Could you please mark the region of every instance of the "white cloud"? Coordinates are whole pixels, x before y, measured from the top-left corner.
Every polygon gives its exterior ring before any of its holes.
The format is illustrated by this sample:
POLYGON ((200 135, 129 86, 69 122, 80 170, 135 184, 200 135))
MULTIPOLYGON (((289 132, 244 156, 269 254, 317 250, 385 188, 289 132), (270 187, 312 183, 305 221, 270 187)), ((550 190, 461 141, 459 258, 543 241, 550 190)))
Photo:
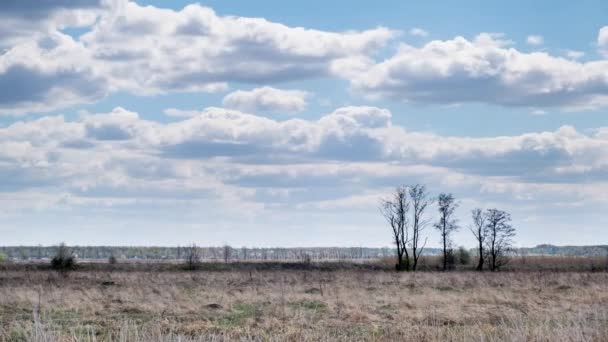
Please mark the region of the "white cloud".
POLYGON ((106 114, 100 114, 86 115, 83 120, 85 127, 86 137, 96 140, 108 140, 113 141, 130 140, 134 138, 145 134, 145 130, 153 124, 140 120, 138 113, 132 112, 119 107, 106 114))
POLYGON ((547 112, 543 110, 538 109, 532 110, 531 114, 532 113, 534 115, 543 115, 547 114, 547 112))
POLYGON ((495 104, 506 106, 543 107, 556 107, 568 110, 577 110, 598 108, 608 104, 608 61, 604 60, 584 63, 552 56, 544 52, 523 53, 509 46, 510 42, 502 40, 495 35, 481 34, 471 41, 461 37, 443 41, 438 40, 432 41, 419 48, 403 44, 394 56, 384 61, 368 67, 350 71, 348 67, 335 66, 335 71, 350 80, 353 88, 373 98, 381 97, 410 102, 453 104, 468 102, 477 102, 495 104))
POLYGON ((334 59, 354 55, 365 55, 383 45, 395 35, 391 30, 380 28, 359 32, 336 33, 288 26, 258 18, 219 16, 211 9, 197 5, 189 5, 179 11, 139 5, 129 1, 121 13, 105 17, 91 31, 82 36, 82 41, 98 61, 101 61, 117 87, 141 93, 152 93, 172 91, 200 91, 202 87, 219 82, 266 83, 327 75, 329 65, 334 59))
MULTIPOLYGON (((595 109, 608 104, 608 60, 578 63, 579 53, 568 53, 568 60, 544 52, 522 53, 496 34, 481 34, 471 41, 461 37, 444 41, 436 40, 419 47, 403 44, 394 56, 382 62, 373 61, 374 54, 396 36, 396 32, 383 27, 362 31, 332 32, 289 26, 261 19, 218 15, 211 9, 195 4, 178 11, 122 1, 84 0, 80 2, 58 2, 32 8, 32 2, 3 4, 7 25, 0 24, 0 32, 8 32, 0 42, 5 51, 0 56, 0 84, 5 91, 0 96, 0 113, 16 113, 50 111, 77 104, 94 102, 111 93, 122 91, 146 95, 173 92, 226 92, 229 83, 266 84, 319 77, 336 76, 350 80, 353 88, 373 98, 381 97, 411 102, 446 104, 476 102, 536 108, 555 107, 567 110, 595 109), (65 27, 84 26, 89 30, 76 40, 60 32, 65 27), (32 17, 40 19, 28 29, 26 24, 32 23, 32 17)), ((290 111, 300 111, 304 102, 295 98, 280 104, 274 99, 272 104, 290 111)), ((601 52, 607 49, 608 28, 604 26, 598 33, 597 44, 601 52)), ((539 43, 543 37, 530 35, 530 43, 539 43)), ((411 34, 424 36, 424 30, 413 28, 411 34)), ((261 107, 237 107, 248 110, 264 107, 263 102, 261 107)))
MULTIPOLYGON (((227 222, 241 225, 247 221, 242 212, 274 225, 304 212, 328 215, 349 212, 369 218, 378 217, 374 199, 397 184, 421 182, 433 186, 433 191, 451 191, 464 201, 506 207, 523 218, 527 209, 543 215, 536 203, 543 203, 542 210, 564 210, 562 203, 572 201, 603 205, 608 201, 608 135, 603 128, 591 134, 583 134, 568 126, 552 131, 500 137, 471 138, 410 131, 392 122, 391 112, 379 107, 341 107, 315 120, 292 119, 279 121, 224 108, 207 108, 180 121, 164 123, 145 120, 142 115, 119 107, 108 113, 86 113, 73 120, 52 116, 16 123, 0 129, 0 202, 7 203, 1 219, 19 211, 29 218, 34 209, 39 217, 68 211, 89 217, 112 217, 117 223, 133 217, 133 212, 144 213, 136 220, 139 226, 158 221, 161 212, 175 225, 227 222)), ((58 215, 69 219, 74 215, 58 215)))
MULTIPOLYGON (((396 36, 396 32, 383 27, 362 31, 333 32, 288 26, 263 19, 218 15, 211 9, 196 4, 177 10, 138 5, 134 2, 102 0, 85 0, 76 2, 61 1, 40 5, 31 1, 2 3, 0 7, 0 48, 0 86, 5 90, 0 97, 0 113, 16 113, 50 111, 77 104, 94 102, 111 93, 122 91, 146 95, 178 91, 209 92, 226 92, 229 83, 266 84, 319 77, 337 76, 350 80, 353 88, 373 97, 382 97, 412 102, 451 104, 474 102, 538 108, 556 107, 568 110, 594 109, 608 104, 608 61, 602 60, 580 63, 576 61, 582 54, 572 51, 564 59, 544 52, 523 53, 515 49, 499 35, 481 34, 471 41, 461 37, 443 41, 434 40, 419 48, 403 44, 393 57, 379 63, 373 60, 375 52, 396 36), (88 31, 75 40, 60 30, 84 26, 88 31)), ((598 32, 597 45, 600 51, 606 51, 608 44, 608 26, 598 32)), ((530 35, 528 41, 533 44, 542 43, 542 36, 530 35)), ((414 27, 409 34, 423 36, 427 31, 414 27)), ((291 104, 294 111, 302 109, 301 102, 291 104)))
MULTIPOLYGON (((61 117, 46 117, 33 121, 17 123, 0 130, 0 164, 9 169, 25 168, 23 175, 36 175, 43 170, 50 180, 55 175, 72 175, 66 184, 99 184, 99 172, 113 184, 123 184, 135 176, 139 183, 152 176, 170 179, 198 177, 201 173, 192 167, 201 161, 215 161, 224 169, 241 168, 241 163, 277 168, 280 163, 286 167, 304 163, 322 164, 332 161, 350 163, 373 163, 381 168, 391 164, 437 168, 475 177, 501 177, 531 183, 574 183, 584 179, 608 180, 605 176, 608 169, 608 140, 602 129, 593 135, 581 134, 571 127, 565 126, 556 131, 525 134, 517 136, 488 138, 447 137, 423 132, 411 132, 391 122, 391 114, 388 110, 374 107, 347 107, 339 108, 315 121, 296 119, 281 121, 221 108, 208 108, 189 118, 174 123, 159 123, 141 119, 138 114, 119 107, 106 114, 86 114, 76 121, 67 122, 61 117), (115 162, 120 160, 118 169, 115 162)), ((14 177, 4 177, 6 185, 15 183, 14 177)), ((269 178, 268 184, 284 182, 276 178, 269 178)), ((315 173, 333 172, 321 167, 315 173)), ((222 171, 219 175, 231 173, 222 171)))
POLYGON ((527 44, 535 46, 540 45, 541 45, 544 43, 544 39, 542 36, 538 35, 529 35, 526 40, 527 44))
POLYGON ((259 88, 255 88, 249 91, 238 90, 229 94, 224 97, 223 102, 224 107, 245 111, 256 112, 263 112, 267 111, 271 112, 296 113, 305 110, 307 103, 306 98, 309 97, 309 93, 301 90, 286 90, 265 86, 259 88))
POLYGON ((20 114, 26 112, 46 112, 76 104, 93 102, 103 97, 110 90, 107 79, 99 72, 88 50, 81 44, 62 32, 67 27, 90 27, 99 17, 111 12, 115 7, 115 2, 108 0, 50 1, 42 3, 38 1, 25 0, 23 1, 0 1, 0 87, 4 90, 0 96, 0 114, 20 114))
POLYGON ((112 9, 112 2, 103 0, 57 1, 48 1, 42 2, 34 0, 23 0, 19 1, 0 1, 0 50, 9 47, 22 43, 42 39, 48 34, 56 32, 67 27, 80 27, 92 25, 98 16, 112 9))
POLYGON ((409 31, 410 35, 411 35, 419 37, 426 37, 429 35, 428 31, 425 30, 420 28, 413 28, 409 31))
POLYGON ((603 26, 599 31, 597 40, 597 44, 600 51, 604 56, 604 57, 608 57, 608 26, 603 26))
POLYGON ((91 59, 87 50, 68 36, 57 32, 38 42, 24 42, 9 49, 4 53, 0 55, 0 86, 3 90, 0 96, 0 113, 18 114, 30 111, 49 111, 79 103, 88 103, 100 99, 108 93, 109 86, 105 78, 93 64, 89 63, 91 59))
POLYGON ((0 40, 0 46, 5 48, 0 57, 0 87, 11 90, 0 95, 0 113, 16 113, 50 111, 71 105, 96 101, 108 94, 119 91, 148 95, 178 91, 199 92, 219 92, 228 90, 228 82, 264 84, 282 81, 328 76, 333 62, 337 59, 371 54, 394 37, 395 32, 381 27, 367 31, 331 32, 288 26, 263 19, 216 15, 213 10, 199 5, 190 5, 179 11, 139 5, 134 2, 82 0, 80 7, 64 1, 40 6, 30 3, 4 5, 9 18, 20 20, 16 28, 12 20, 0 21, 0 32, 8 32, 0 40), (60 31, 65 27, 84 26, 89 30, 76 40, 60 31), (41 19, 35 24, 31 17, 41 19))
POLYGON ((580 51, 571 50, 567 50, 566 52, 566 56, 571 59, 578 59, 582 58, 585 54, 584 52, 580 51))

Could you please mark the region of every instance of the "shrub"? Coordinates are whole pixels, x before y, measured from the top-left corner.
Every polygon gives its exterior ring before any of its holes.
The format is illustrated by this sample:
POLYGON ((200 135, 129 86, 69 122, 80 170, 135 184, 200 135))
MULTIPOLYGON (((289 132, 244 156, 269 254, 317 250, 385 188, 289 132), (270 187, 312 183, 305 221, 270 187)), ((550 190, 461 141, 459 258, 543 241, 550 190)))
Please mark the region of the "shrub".
POLYGON ((457 256, 453 249, 451 248, 447 250, 446 261, 446 265, 448 270, 453 270, 455 267, 456 263, 458 260, 457 256))
POLYGON ((73 269, 75 266, 76 261, 74 256, 69 248, 62 242, 58 247, 56 254, 51 261, 51 267, 56 270, 61 271, 67 271, 73 269))
POLYGON ((0 251, 0 263, 5 262, 8 260, 8 256, 4 253, 1 253, 0 251))
POLYGON ((108 259, 108 263, 111 265, 115 265, 117 262, 117 258, 112 254, 111 254, 108 259))
POLYGON ((464 265, 469 265, 471 262, 471 258, 472 260, 471 254, 466 248, 461 246, 458 250, 457 253, 457 260, 459 264, 464 265))

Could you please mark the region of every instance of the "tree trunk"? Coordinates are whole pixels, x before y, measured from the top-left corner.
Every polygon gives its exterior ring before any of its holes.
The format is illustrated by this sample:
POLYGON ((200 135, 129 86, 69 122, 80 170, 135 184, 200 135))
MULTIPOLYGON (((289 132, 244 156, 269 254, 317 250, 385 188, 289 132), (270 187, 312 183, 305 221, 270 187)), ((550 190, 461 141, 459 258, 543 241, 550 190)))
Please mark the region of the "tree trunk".
POLYGON ((443 271, 446 271, 447 269, 447 257, 448 257, 447 253, 446 238, 445 229, 444 227, 443 240, 443 271))
POLYGON ((414 271, 415 272, 417 267, 417 263, 418 259, 416 255, 416 249, 413 249, 413 260, 412 271, 414 271))
POLYGON ((483 271, 484 257, 483 244, 481 240, 480 239, 479 246, 479 258, 477 267, 477 271, 483 271))
POLYGON ((496 269, 496 253, 495 244, 493 240, 492 244, 491 253, 491 261, 490 259, 491 265, 491 270, 493 273, 496 269))
POLYGON ((398 255, 396 269, 398 271, 402 271, 403 269, 403 253, 401 251, 397 251, 398 255))

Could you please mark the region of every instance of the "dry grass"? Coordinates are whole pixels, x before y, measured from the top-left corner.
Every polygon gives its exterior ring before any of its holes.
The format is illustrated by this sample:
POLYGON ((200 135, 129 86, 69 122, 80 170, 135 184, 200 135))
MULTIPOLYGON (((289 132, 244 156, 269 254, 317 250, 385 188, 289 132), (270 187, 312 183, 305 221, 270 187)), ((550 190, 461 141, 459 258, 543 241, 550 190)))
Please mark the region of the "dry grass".
MULTIPOLYGON (((511 272, 604 272, 608 271, 608 256, 535 256, 515 256, 509 257, 506 265, 502 266, 501 270, 511 272)), ((439 256, 422 256, 419 262, 419 269, 425 271, 440 271, 442 267, 442 258, 439 256)), ((393 269, 395 263, 394 258, 384 258, 376 261, 375 265, 387 270, 393 269)), ((472 256, 469 264, 465 265, 458 264, 454 266, 458 270, 472 270, 476 267, 477 258, 472 256)))
POLYGON ((429 272, 410 274, 365 270, 312 271, 300 270, 244 270, 209 272, 76 271, 65 277, 51 271, 8 270, 0 273, 0 341, 221 341, 225 340, 318 341, 338 340, 361 341, 505 341, 608 341, 608 274, 583 272, 521 272, 487 273, 461 272, 443 273, 429 272))

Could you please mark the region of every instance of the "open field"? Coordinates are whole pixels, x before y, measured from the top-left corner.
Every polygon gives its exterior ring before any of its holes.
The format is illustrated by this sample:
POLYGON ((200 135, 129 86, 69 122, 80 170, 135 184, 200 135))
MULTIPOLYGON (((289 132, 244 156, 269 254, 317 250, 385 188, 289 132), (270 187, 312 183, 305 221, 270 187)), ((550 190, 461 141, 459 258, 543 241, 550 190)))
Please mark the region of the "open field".
POLYGON ((608 341, 608 272, 558 272, 544 271, 481 273, 464 271, 443 273, 436 272, 398 273, 373 267, 280 268, 220 265, 192 272, 171 268, 157 268, 120 265, 116 268, 84 266, 65 275, 49 270, 12 266, 0 271, 0 340, 5 341, 204 341, 240 340, 311 341, 342 340, 381 341, 397 340, 430 341, 608 341))

